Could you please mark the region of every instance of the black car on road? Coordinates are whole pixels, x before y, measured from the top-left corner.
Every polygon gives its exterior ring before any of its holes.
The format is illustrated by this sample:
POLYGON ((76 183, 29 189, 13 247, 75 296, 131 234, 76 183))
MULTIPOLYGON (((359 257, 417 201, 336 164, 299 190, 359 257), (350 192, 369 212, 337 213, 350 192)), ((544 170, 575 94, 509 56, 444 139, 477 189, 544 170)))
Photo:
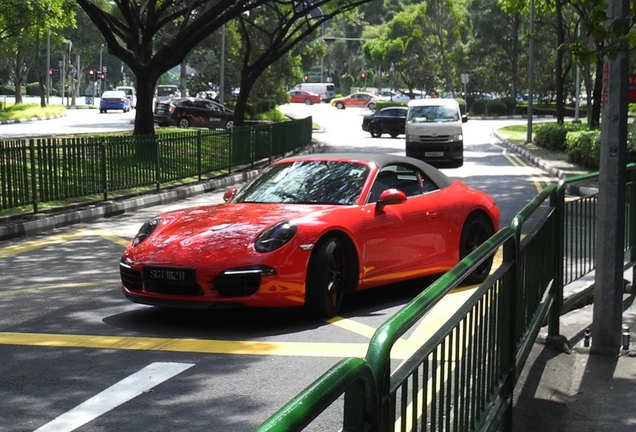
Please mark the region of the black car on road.
POLYGON ((221 128, 228 129, 234 127, 234 112, 230 109, 221 104, 209 99, 189 97, 183 98, 175 98, 159 102, 156 105, 154 113, 154 122, 161 126, 196 127, 201 127, 213 129, 221 128))
POLYGON ((401 106, 393 106, 383 108, 372 114, 363 117, 362 129, 370 133, 372 137, 379 137, 386 132, 394 138, 401 134, 405 134, 405 124, 408 108, 401 106))

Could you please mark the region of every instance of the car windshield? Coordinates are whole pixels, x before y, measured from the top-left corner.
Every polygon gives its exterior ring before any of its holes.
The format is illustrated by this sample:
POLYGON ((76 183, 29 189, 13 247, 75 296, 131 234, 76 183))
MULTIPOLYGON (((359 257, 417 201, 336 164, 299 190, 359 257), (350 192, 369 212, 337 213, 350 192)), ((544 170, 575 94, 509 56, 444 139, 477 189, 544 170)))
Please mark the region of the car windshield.
POLYGON ((343 161, 292 161, 276 164, 270 167, 257 179, 235 197, 234 202, 277 203, 310 204, 352 205, 356 203, 361 194, 362 188, 369 173, 369 167, 363 164, 343 161))
POLYGON ((457 110, 455 107, 448 105, 443 105, 439 106, 415 106, 410 109, 408 120, 415 123, 434 122, 454 122, 459 120, 459 115, 457 110))

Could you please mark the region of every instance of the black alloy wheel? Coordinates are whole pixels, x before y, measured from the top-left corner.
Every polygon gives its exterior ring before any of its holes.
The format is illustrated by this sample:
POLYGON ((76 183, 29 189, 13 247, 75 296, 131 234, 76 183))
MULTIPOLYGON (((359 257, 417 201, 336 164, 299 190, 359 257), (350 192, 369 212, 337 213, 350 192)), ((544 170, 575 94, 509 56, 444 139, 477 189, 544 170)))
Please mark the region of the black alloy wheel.
POLYGON ((306 285, 306 305, 313 314, 319 317, 332 317, 338 313, 342 305, 344 295, 350 282, 352 269, 348 268, 348 261, 343 243, 338 238, 332 237, 321 241, 315 246, 308 265, 306 285))
MULTIPOLYGON (((484 214, 477 213, 470 216, 465 223, 462 232, 460 242, 460 259, 462 259, 476 249, 494 234, 494 230, 490 221, 484 214)), ((465 281, 471 284, 475 284, 483 282, 489 274, 493 261, 493 255, 481 264, 467 277, 465 281)))

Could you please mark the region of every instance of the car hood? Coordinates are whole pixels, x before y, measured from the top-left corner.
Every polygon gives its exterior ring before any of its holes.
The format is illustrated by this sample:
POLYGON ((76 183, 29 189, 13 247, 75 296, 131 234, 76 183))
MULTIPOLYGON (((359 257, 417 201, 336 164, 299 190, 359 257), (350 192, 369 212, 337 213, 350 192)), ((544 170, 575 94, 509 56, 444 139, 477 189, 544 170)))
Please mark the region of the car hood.
POLYGON ((256 253, 252 246, 259 234, 266 229, 279 222, 289 220, 297 220, 311 215, 311 220, 315 221, 316 216, 336 206, 241 203, 225 203, 217 205, 196 207, 161 215, 162 223, 149 238, 130 251, 133 255, 142 256, 147 260, 169 262, 172 257, 183 256, 184 252, 188 254, 196 254, 200 259, 224 252, 241 251, 244 253, 256 253))

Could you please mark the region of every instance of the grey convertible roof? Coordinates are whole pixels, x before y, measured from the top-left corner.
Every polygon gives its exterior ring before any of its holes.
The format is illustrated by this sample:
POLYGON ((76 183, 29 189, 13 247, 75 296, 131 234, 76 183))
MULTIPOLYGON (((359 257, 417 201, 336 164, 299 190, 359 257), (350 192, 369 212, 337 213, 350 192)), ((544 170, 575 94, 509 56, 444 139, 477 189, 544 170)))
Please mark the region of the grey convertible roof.
POLYGON ((286 158, 278 162, 293 160, 346 160, 357 161, 376 164, 380 169, 388 165, 399 164, 408 164, 416 166, 420 169, 441 188, 451 185, 454 181, 439 170, 427 163, 411 157, 382 153, 364 153, 314 153, 286 158))

